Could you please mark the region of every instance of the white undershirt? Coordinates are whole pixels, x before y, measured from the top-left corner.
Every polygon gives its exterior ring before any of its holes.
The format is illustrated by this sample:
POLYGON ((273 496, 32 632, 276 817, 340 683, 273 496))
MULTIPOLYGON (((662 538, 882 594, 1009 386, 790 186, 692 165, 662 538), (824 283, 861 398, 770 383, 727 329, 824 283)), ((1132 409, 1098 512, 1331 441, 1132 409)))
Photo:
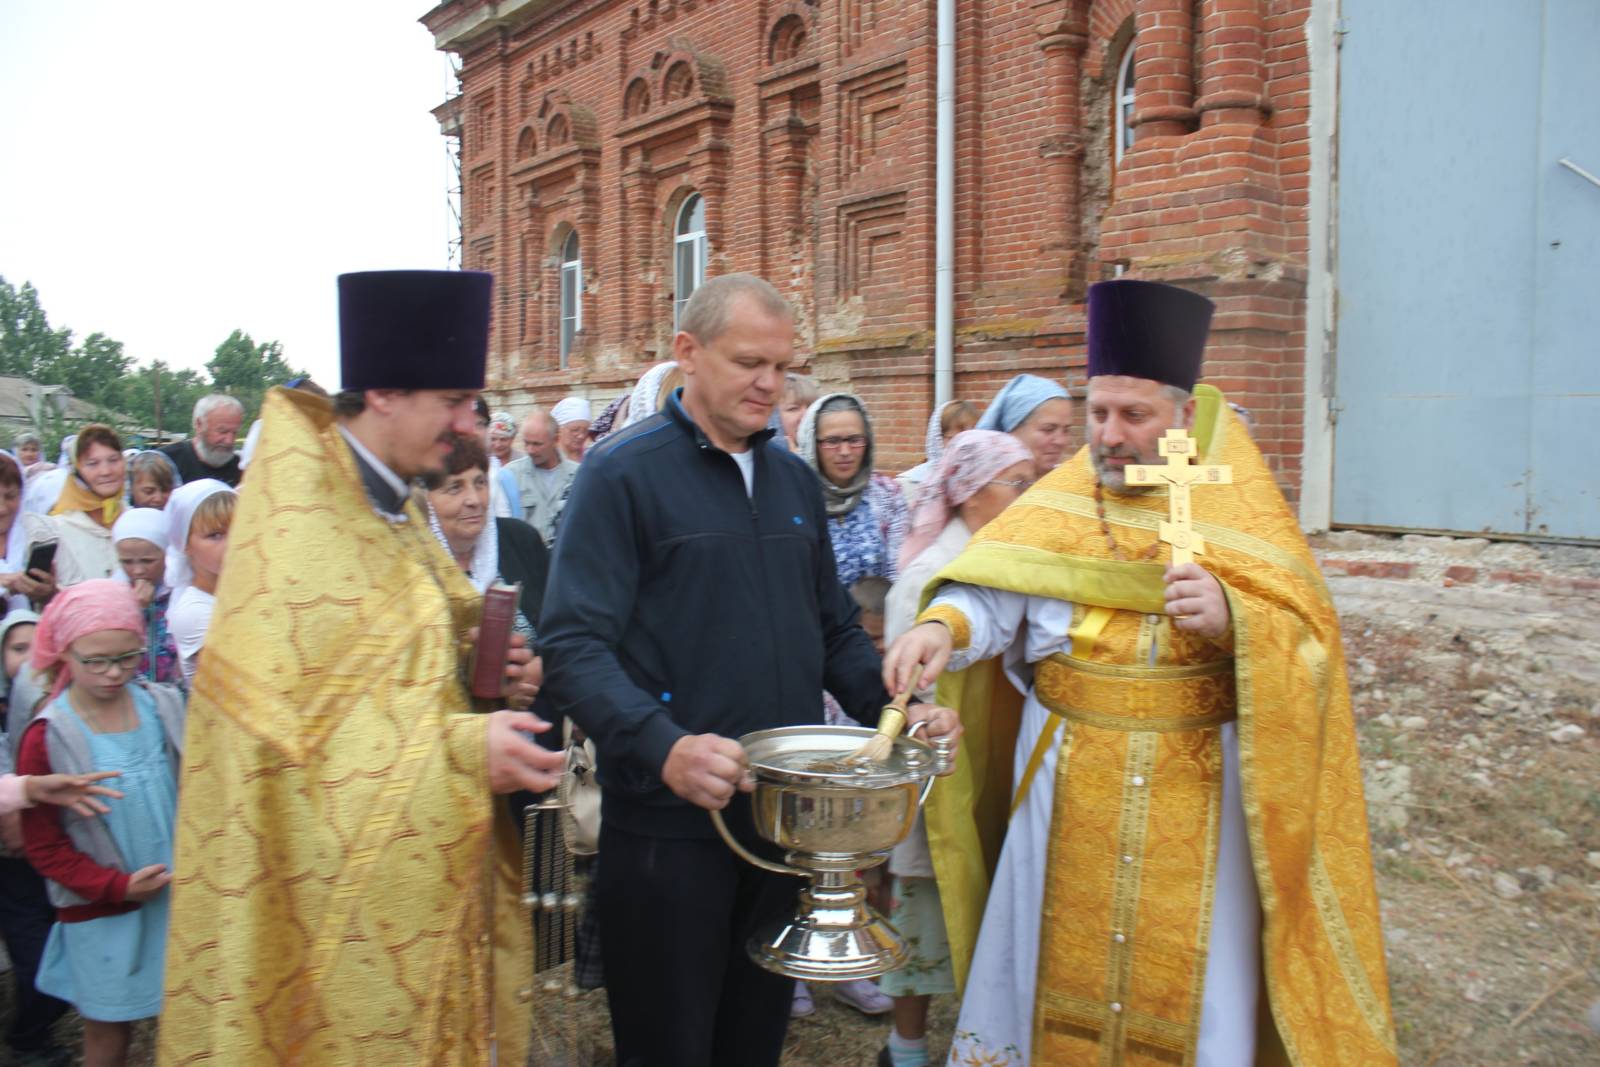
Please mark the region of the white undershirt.
POLYGON ((738 464, 747 489, 747 497, 753 497, 754 459, 754 451, 748 448, 741 452, 729 452, 730 457, 738 464))

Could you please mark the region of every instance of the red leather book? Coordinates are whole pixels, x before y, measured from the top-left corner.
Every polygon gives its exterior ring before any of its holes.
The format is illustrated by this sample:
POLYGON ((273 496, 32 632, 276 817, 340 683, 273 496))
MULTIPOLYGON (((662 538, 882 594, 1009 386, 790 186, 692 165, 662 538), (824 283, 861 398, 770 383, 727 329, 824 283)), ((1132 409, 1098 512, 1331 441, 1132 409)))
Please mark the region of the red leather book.
POLYGON ((519 583, 514 585, 493 585, 486 591, 478 638, 470 674, 471 681, 470 690, 474 697, 493 700, 501 697, 505 683, 505 670, 521 588, 519 583))

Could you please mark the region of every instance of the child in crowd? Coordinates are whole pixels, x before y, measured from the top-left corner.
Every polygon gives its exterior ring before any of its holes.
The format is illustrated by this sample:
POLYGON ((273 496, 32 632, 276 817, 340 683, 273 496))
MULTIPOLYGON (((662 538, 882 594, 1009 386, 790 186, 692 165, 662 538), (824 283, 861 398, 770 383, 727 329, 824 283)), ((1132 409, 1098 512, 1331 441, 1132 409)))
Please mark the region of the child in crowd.
POLYGON ((129 490, 128 499, 131 508, 163 509, 177 486, 181 481, 173 460, 160 451, 148 450, 136 452, 127 462, 129 490))
POLYGON ((163 512, 149 508, 137 507, 124 512, 113 527, 112 537, 121 576, 129 583, 143 611, 146 623, 145 643, 149 651, 137 674, 148 681, 183 685, 176 642, 171 633, 168 622, 172 591, 165 578, 168 537, 168 518, 163 512))
POLYGON ((187 483, 174 492, 167 507, 168 543, 166 577, 173 589, 166 620, 179 654, 184 686, 192 686, 214 607, 216 589, 227 546, 227 538, 237 499, 237 492, 218 480, 204 479, 187 483))
MULTIPOLYGON (((12 968, 12 1011, 4 1042, 14 1062, 26 1067, 64 1062, 69 1053, 52 1041, 52 1026, 69 1008, 65 1002, 37 991, 35 979, 55 913, 47 897, 44 881, 23 856, 21 810, 38 802, 73 806, 81 814, 102 813, 107 809, 93 797, 121 795, 94 783, 116 772, 84 776, 19 776, 9 773, 15 755, 12 736, 0 741, 0 815, 0 916, 0 935, 12 968)), ((0 623, 0 651, 7 697, 10 680, 25 668, 39 616, 28 610, 13 610, 0 623)), ((20 701, 17 733, 33 711, 26 697, 20 701)))
POLYGON ((134 678, 143 653, 144 617, 129 587, 114 580, 88 580, 59 593, 41 616, 31 657, 34 668, 50 680, 50 697, 24 733, 18 764, 21 773, 86 775, 117 768, 124 797, 105 813, 86 815, 79 809, 28 809, 22 816, 27 859, 47 878, 50 900, 58 909, 35 984, 39 991, 71 1002, 84 1021, 84 1067, 115 1067, 126 1064, 132 1021, 157 1016, 161 1005, 178 772, 184 725, 184 701, 179 691, 134 678))

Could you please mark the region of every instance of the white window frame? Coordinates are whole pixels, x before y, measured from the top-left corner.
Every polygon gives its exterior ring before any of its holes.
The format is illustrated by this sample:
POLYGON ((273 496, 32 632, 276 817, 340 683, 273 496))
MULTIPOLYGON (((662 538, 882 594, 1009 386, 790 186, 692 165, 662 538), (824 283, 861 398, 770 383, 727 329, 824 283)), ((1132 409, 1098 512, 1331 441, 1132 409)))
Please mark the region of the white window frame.
POLYGON ((674 227, 673 281, 674 287, 674 330, 678 330, 683 309, 691 295, 705 280, 707 253, 707 240, 704 225, 704 201, 702 195, 695 191, 684 199, 675 216, 674 227), (690 246, 689 258, 692 265, 692 282, 686 293, 682 288, 679 270, 683 259, 682 250, 685 245, 690 246), (702 218, 700 229, 685 230, 695 205, 700 205, 702 218))
POLYGON ((559 298, 560 304, 558 309, 560 325, 559 346, 560 367, 565 370, 577 334, 582 330, 582 308, 583 280, 581 240, 577 231, 573 229, 564 240, 561 250, 559 298), (567 316, 568 298, 570 293, 573 312, 572 316, 567 316))
POLYGON ((1117 69, 1114 104, 1114 124, 1115 128, 1114 157, 1116 163, 1120 163, 1127 148, 1131 147, 1132 127, 1129 121, 1132 117, 1135 99, 1135 83, 1130 77, 1133 69, 1136 39, 1130 38, 1125 47, 1117 69))

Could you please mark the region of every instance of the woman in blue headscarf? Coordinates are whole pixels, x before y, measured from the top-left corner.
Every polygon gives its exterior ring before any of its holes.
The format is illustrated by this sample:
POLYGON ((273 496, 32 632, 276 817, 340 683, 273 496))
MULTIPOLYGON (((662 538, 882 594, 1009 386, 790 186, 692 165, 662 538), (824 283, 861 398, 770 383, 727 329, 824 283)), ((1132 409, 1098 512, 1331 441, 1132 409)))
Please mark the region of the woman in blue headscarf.
POLYGON ((979 420, 975 428, 1010 433, 1026 444, 1035 457, 1035 478, 1042 477, 1065 459, 1070 442, 1071 403, 1067 391, 1058 383, 1030 374, 1021 374, 1010 380, 1000 391, 979 420))

